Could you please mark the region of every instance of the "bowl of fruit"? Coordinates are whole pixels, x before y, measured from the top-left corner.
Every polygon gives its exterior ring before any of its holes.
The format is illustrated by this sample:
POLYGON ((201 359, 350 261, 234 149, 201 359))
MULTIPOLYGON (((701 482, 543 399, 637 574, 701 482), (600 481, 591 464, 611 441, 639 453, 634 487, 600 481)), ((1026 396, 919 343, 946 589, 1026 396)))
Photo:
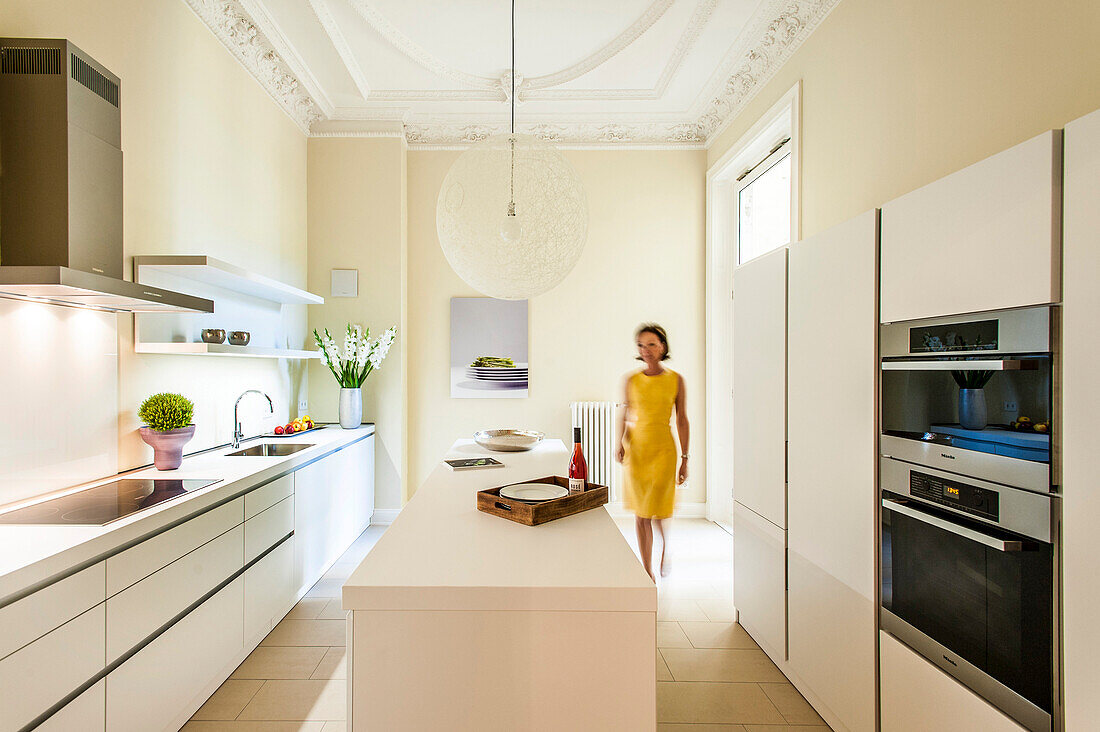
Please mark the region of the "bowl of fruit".
POLYGON ((1049 434, 1050 430, 1050 426, 1049 421, 1035 422, 1026 416, 1020 416, 1009 425, 1010 429, 1020 432, 1032 432, 1040 434, 1049 434))
POLYGON ((304 415, 286 424, 275 427, 272 433, 266 436, 285 437, 296 435, 308 431, 322 428, 315 424, 310 415, 304 415))

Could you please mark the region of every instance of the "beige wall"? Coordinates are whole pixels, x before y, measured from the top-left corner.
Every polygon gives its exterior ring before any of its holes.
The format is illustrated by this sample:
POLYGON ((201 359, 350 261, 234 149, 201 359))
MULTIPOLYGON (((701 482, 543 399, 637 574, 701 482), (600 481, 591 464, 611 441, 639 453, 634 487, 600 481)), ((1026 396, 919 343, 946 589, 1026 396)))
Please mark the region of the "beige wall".
MULTIPOLYGON (((309 308, 309 330, 328 328, 342 348, 341 334, 346 323, 360 324, 375 336, 394 324, 399 327, 398 340, 380 369, 370 374, 363 388, 363 418, 376 423, 376 508, 395 509, 401 508, 405 470, 405 346, 408 337, 403 316, 405 237, 406 157, 405 140, 393 138, 312 138, 308 145, 309 289, 326 297, 326 304, 309 308), (330 273, 333 268, 359 270, 357 298, 330 298, 330 273)), ((310 416, 326 421, 337 421, 339 388, 332 374, 321 361, 312 361, 309 368, 310 416)))
POLYGON ((997 152, 1100 107, 1100 4, 1092 0, 1057 0, 1039 3, 1022 0, 891 0, 842 0, 800 49, 708 149, 708 165, 714 163, 796 81, 802 78, 802 234, 804 238, 997 152))
MULTIPOLYGON (((2 32, 8 36, 67 37, 121 78, 122 144, 124 155, 124 211, 126 271, 134 254, 206 253, 300 287, 306 285, 306 137, 181 0, 114 0, 108 3, 76 3, 63 0, 3 0, 2 32)), ((228 441, 232 428, 232 402, 246 388, 262 388, 274 397, 283 420, 296 402, 303 371, 299 364, 265 359, 208 358, 133 354, 130 316, 117 316, 119 343, 118 430, 120 469, 151 462, 151 451, 138 439, 136 409, 143 398, 154 391, 179 390, 196 401, 195 419, 201 432, 187 449, 228 441)), ((286 314, 291 346, 305 341, 305 306, 297 306, 286 314)), ((248 409, 248 415, 266 414, 266 408, 255 402, 248 409)), ((252 419, 245 428, 256 429, 271 425, 252 419)))
POLYGON ((528 399, 451 399, 449 395, 449 298, 479 295, 457 277, 442 254, 436 234, 435 209, 440 184, 458 152, 411 151, 408 166, 409 454, 411 491, 424 480, 456 437, 469 437, 478 429, 513 427, 537 429, 556 439, 570 440, 569 402, 577 400, 620 400, 622 376, 636 366, 632 331, 641 321, 657 321, 668 329, 673 359, 669 366, 685 376, 692 429, 691 481, 679 497, 682 502, 705 500, 704 308, 704 152, 693 151, 565 151, 583 181, 589 204, 588 243, 574 271, 555 289, 529 302, 530 394, 528 399))

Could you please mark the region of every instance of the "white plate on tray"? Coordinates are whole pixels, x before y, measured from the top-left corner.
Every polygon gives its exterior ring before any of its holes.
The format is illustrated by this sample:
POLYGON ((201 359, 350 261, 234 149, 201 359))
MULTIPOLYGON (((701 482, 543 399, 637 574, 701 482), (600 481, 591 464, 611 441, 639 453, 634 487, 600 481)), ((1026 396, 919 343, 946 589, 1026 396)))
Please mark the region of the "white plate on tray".
POLYGON ((569 494, 567 489, 553 484, 543 483, 525 483, 506 486, 500 490, 500 496, 507 498, 524 501, 539 502, 564 497, 569 494))

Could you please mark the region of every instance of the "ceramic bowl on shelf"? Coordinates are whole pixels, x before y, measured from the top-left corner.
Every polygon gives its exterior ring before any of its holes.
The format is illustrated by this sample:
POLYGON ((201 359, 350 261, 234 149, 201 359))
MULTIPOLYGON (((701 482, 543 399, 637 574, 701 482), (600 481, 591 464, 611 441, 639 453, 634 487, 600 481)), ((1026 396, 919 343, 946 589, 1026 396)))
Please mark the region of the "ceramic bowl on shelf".
POLYGON ((225 330, 221 329, 204 329, 201 333, 201 338, 203 342, 211 344, 220 344, 224 342, 226 338, 225 330))
POLYGON ((248 344, 250 340, 250 333, 247 331, 233 331, 229 333, 229 341, 231 345, 244 346, 248 344))
POLYGON ((527 451, 536 446, 544 437, 544 433, 528 430, 504 429, 485 430, 475 433, 474 437, 477 444, 489 450, 507 452, 527 451))

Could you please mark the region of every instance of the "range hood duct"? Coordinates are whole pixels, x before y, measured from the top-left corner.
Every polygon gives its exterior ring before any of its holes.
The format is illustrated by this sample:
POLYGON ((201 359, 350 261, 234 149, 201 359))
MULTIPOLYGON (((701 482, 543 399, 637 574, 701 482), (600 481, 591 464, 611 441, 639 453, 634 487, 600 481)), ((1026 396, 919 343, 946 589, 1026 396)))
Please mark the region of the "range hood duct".
POLYGON ((119 103, 119 79, 67 40, 2 38, 0 42, 0 296, 116 311, 139 312, 193 311, 214 312, 209 300, 123 280, 123 226, 121 126, 119 103))

